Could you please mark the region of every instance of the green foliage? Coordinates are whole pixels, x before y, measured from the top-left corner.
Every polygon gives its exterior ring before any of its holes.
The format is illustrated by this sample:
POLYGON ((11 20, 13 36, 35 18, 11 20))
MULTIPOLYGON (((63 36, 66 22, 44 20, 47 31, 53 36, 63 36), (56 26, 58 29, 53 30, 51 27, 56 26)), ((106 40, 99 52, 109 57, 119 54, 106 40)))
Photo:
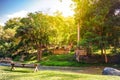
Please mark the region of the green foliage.
POLYGON ((87 46, 88 42, 86 39, 82 39, 78 44, 78 46, 87 46))
POLYGON ((8 28, 12 29, 16 29, 21 25, 20 20, 22 19, 18 18, 11 18, 13 19, 9 19, 6 23, 4 27, 4 29, 10 29, 8 28))
MULTIPOLYGON (((5 54, 5 55, 9 53, 12 55, 14 54, 18 54, 19 52, 24 51, 25 53, 29 53, 32 49, 33 52, 40 49, 41 47, 45 46, 45 47, 49 45, 59 45, 59 46, 63 45, 67 45, 71 43, 76 43, 76 30, 75 21, 73 17, 63 17, 61 13, 59 12, 55 12, 57 13, 53 16, 48 15, 41 12, 36 12, 34 13, 30 13, 29 12, 28 17, 22 18, 17 18, 9 19, 6 23, 4 27, 0 27, 0 48, 3 54, 4 52, 5 54)), ((50 54, 48 53, 44 53, 42 54, 46 56, 50 54)))
POLYGON ((119 40, 119 33, 120 29, 117 27, 115 26, 120 26, 118 23, 120 18, 119 19, 119 15, 120 14, 116 15, 115 14, 116 9, 118 9, 120 5, 120 1, 119 0, 113 1, 115 0, 73 0, 75 7, 74 12, 75 10, 75 20, 78 26, 79 24, 80 28, 80 39, 81 37, 79 44, 79 45, 86 46, 86 48, 88 44, 88 48, 90 46, 96 46, 96 47, 101 49, 101 54, 103 54, 102 52, 103 48, 105 49, 111 45, 116 49, 114 50, 117 50, 119 43, 118 44, 119 40))
POLYGON ((52 51, 51 53, 48 49, 45 49, 42 54, 44 56, 48 56, 52 55, 52 51))
MULTIPOLYGON (((0 25, 0 49, 1 53, 0 54, 4 56, 11 56, 20 52, 23 51, 26 53, 30 53, 31 50, 33 54, 37 49, 40 53, 39 49, 43 47, 43 46, 48 47, 55 45, 53 46, 61 46, 65 45, 72 44, 76 45, 77 41, 77 28, 76 24, 78 25, 79 23, 80 27, 80 40, 78 46, 82 46, 86 48, 92 49, 92 51, 97 51, 95 50, 101 49, 101 53, 104 47, 104 49, 105 49, 113 47, 113 52, 111 53, 119 53, 119 45, 120 39, 119 41, 120 29, 120 13, 116 14, 115 14, 117 9, 119 9, 120 4, 120 0, 71 0, 76 3, 74 3, 75 9, 74 8, 75 14, 75 16, 71 17, 66 17, 62 16, 62 13, 58 11, 52 16, 41 12, 30 13, 29 12, 28 17, 22 18, 17 18, 9 19, 6 23, 4 27, 0 25)), ((50 52, 47 52, 43 53, 43 56, 52 55, 48 53, 50 52)), ((27 56, 30 57, 32 56, 27 56)))
POLYGON ((17 56, 13 56, 13 60, 15 61, 19 61, 21 57, 20 55, 15 55, 17 56))
POLYGON ((51 23, 53 28, 55 31, 54 37, 50 38, 51 45, 52 44, 57 45, 61 45, 59 46, 64 45, 76 42, 76 33, 77 35, 76 29, 77 29, 75 25, 75 22, 73 17, 63 17, 61 14, 57 13, 56 16, 55 16, 51 18, 53 20, 50 20, 50 24, 51 23))
POLYGON ((113 49, 111 49, 112 56, 113 55, 120 54, 120 48, 115 49, 114 47, 113 49))

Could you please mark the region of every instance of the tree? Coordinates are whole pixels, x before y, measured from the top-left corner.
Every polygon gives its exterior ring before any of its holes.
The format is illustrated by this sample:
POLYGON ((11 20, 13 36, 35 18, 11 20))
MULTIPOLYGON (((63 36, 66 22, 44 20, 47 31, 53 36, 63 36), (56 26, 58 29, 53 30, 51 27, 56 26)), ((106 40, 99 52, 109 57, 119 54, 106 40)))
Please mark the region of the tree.
POLYGON ((60 12, 56 12, 54 16, 51 16, 51 20, 50 18, 49 21, 51 24, 51 25, 53 28, 55 32, 54 31, 55 34, 53 35, 55 36, 50 39, 51 41, 50 40, 51 44, 53 44, 58 46, 69 45, 71 43, 76 43, 76 27, 74 23, 75 23, 74 18, 72 17, 63 17, 61 13, 60 12))
POLYGON ((40 61, 42 57, 42 50, 43 46, 46 46, 49 42, 49 37, 50 37, 52 32, 52 28, 48 21, 50 17, 51 16, 49 16, 46 14, 44 14, 40 12, 35 12, 37 13, 30 13, 27 18, 24 18, 20 21, 22 22, 22 26, 18 28, 20 29, 16 30, 18 31, 18 34, 15 35, 19 35, 20 38, 21 36, 21 41, 19 42, 23 41, 21 42, 25 41, 24 42, 28 41, 27 45, 28 44, 30 44, 30 45, 35 47, 36 50, 37 48, 37 55, 38 59, 36 60, 40 61))
POLYGON ((120 22, 119 24, 120 20, 120 9, 119 11, 120 7, 120 1, 119 0, 113 1, 115 0, 111 0, 111 3, 112 5, 107 16, 106 17, 106 22, 105 23, 106 27, 105 25, 106 33, 106 34, 108 42, 109 45, 114 47, 114 53, 117 53, 117 49, 119 46, 119 40, 120 36, 119 38, 120 32, 120 22))
POLYGON ((2 54, 3 52, 3 55, 8 56, 10 56, 12 51, 11 49, 13 46, 13 42, 14 34, 15 34, 13 30, 9 29, 5 30, 3 29, 0 40, 0 49, 2 54))
POLYGON ((5 24, 4 29, 9 29, 7 28, 16 29, 22 24, 20 22, 21 18, 11 18, 13 19, 9 19, 5 24))
POLYGON ((90 40, 91 42, 87 44, 90 45, 90 44, 98 46, 101 50, 101 54, 104 55, 105 61, 107 63, 106 49, 108 41, 107 38, 106 34, 107 35, 106 31, 107 29, 111 30, 109 29, 113 30, 111 28, 105 27, 108 25, 104 24, 108 21, 107 17, 110 11, 112 6, 113 6, 114 2, 114 0, 73 0, 75 3, 76 8, 75 9, 76 14, 75 15, 76 22, 79 26, 77 27, 81 26, 80 29, 80 37, 84 40, 88 40, 86 41, 90 40), (89 32, 92 35, 88 35, 89 32), (86 36, 87 34, 87 38, 86 36))
POLYGON ((14 19, 10 19, 6 22, 4 27, 3 28, 3 36, 2 34, 3 47, 5 52, 3 53, 9 54, 13 53, 15 51, 14 47, 16 46, 15 38, 16 30, 19 26, 20 28, 21 23, 20 22, 20 18, 12 18, 14 19))

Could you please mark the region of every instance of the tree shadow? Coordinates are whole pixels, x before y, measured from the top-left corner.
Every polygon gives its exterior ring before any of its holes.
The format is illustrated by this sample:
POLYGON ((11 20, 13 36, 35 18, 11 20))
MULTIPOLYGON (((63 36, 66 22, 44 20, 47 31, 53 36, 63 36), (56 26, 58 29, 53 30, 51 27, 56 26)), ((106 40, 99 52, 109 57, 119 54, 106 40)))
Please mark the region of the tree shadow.
POLYGON ((33 73, 35 71, 31 69, 18 69, 12 70, 9 68, 7 69, 3 69, 4 71, 13 72, 26 73, 33 73))

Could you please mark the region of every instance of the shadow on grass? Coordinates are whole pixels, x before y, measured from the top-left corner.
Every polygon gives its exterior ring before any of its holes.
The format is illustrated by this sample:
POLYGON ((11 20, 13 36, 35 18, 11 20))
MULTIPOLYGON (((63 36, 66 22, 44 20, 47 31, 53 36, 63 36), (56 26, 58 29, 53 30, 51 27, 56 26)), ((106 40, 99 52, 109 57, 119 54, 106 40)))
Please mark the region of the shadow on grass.
POLYGON ((6 69, 8 68, 2 70, 10 72, 14 72, 27 73, 33 73, 35 71, 31 69, 19 69, 11 70, 10 68, 6 69))

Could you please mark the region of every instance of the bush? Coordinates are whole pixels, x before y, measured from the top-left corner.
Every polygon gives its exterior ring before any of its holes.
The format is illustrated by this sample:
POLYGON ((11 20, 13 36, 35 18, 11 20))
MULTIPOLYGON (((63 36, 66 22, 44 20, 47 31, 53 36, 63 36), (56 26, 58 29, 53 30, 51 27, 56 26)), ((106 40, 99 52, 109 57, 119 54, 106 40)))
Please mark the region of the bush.
POLYGON ((5 57, 4 53, 0 52, 0 57, 5 57))
POLYGON ((16 55, 12 57, 14 61, 19 61, 21 57, 19 56, 21 55, 16 55))
POLYGON ((45 49, 42 54, 43 56, 47 56, 52 55, 52 52, 47 49, 45 49))

